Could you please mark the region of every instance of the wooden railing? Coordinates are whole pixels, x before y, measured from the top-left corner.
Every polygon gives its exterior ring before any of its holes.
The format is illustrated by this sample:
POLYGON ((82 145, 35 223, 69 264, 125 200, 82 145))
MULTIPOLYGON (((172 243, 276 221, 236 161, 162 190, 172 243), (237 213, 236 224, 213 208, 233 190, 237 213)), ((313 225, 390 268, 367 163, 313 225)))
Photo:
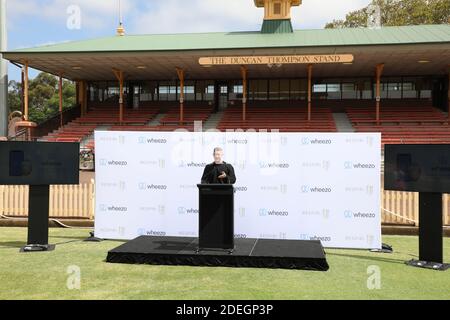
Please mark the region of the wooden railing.
MULTIPOLYGON (((94 219, 94 180, 89 183, 74 185, 54 185, 50 187, 49 214, 51 218, 80 219, 94 219)), ((28 186, 0 186, 0 215, 11 217, 28 217, 28 186)))
MULTIPOLYGON (((382 218, 382 223, 393 224, 401 224, 418 225, 418 209, 419 193, 413 192, 383 191, 381 196, 382 218)), ((443 197, 443 221, 444 225, 450 225, 450 194, 445 194, 443 197)))
MULTIPOLYGON (((56 218, 75 219, 94 219, 94 198, 95 200, 94 179, 91 183, 76 185, 59 185, 51 186, 50 191, 50 217, 56 218)), ((381 200, 381 211, 382 223, 388 224, 405 225, 418 225, 418 193, 408 192, 382 191, 381 200)), ((28 214, 28 186, 0 186, 0 214, 5 216, 16 217, 26 217, 28 214)), ((443 221, 444 225, 450 225, 450 193, 443 196, 443 221)))

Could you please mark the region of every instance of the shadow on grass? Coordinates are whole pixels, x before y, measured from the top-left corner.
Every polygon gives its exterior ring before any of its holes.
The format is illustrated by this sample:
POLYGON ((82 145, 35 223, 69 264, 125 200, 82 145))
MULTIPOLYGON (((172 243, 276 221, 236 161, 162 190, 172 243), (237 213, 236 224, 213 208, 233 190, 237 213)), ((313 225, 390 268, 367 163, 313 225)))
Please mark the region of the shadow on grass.
POLYGON ((60 239, 66 239, 79 240, 83 240, 88 238, 89 236, 90 235, 82 236, 58 236, 50 235, 49 238, 60 239))
POLYGON ((327 256, 334 256, 352 258, 357 259, 374 261, 379 262, 383 262, 397 264, 404 264, 406 260, 402 259, 397 259, 381 257, 369 256, 355 255, 349 254, 335 253, 327 252, 327 256))
POLYGON ((7 241, 5 242, 0 242, 0 249, 21 248, 27 244, 26 242, 22 241, 7 241))

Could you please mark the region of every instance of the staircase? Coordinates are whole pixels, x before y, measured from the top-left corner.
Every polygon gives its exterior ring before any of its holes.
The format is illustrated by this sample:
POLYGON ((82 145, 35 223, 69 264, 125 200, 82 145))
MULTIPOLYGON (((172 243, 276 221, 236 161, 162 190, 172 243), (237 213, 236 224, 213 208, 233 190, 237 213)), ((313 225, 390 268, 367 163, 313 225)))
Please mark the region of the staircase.
POLYGON ((167 115, 164 113, 160 113, 162 114, 159 114, 152 120, 146 125, 150 126, 155 127, 160 125, 160 120, 161 120, 167 115))
POLYGON ((333 113, 333 116, 336 126, 338 132, 355 132, 355 130, 352 125, 349 119, 345 113, 333 113))
POLYGON ((209 130, 212 129, 216 129, 218 125, 224 114, 224 111, 218 111, 218 112, 211 114, 211 115, 208 119, 208 120, 203 123, 203 131, 209 130))

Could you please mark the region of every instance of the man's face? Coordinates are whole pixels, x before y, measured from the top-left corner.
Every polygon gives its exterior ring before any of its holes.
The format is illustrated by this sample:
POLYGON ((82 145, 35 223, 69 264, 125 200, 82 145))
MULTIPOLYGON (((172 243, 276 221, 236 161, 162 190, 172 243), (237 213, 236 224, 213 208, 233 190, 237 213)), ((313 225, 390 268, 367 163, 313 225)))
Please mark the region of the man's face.
POLYGON ((214 153, 214 162, 216 163, 220 163, 222 162, 223 152, 222 150, 216 150, 214 153))

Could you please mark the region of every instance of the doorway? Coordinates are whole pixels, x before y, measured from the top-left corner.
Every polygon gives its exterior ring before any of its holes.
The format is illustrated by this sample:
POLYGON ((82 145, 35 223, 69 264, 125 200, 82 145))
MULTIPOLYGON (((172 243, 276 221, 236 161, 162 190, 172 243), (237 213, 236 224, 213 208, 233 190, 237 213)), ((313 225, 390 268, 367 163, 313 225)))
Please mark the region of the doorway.
POLYGON ((228 106, 229 96, 228 84, 224 83, 218 83, 216 87, 216 105, 217 111, 221 111, 225 110, 228 106))

